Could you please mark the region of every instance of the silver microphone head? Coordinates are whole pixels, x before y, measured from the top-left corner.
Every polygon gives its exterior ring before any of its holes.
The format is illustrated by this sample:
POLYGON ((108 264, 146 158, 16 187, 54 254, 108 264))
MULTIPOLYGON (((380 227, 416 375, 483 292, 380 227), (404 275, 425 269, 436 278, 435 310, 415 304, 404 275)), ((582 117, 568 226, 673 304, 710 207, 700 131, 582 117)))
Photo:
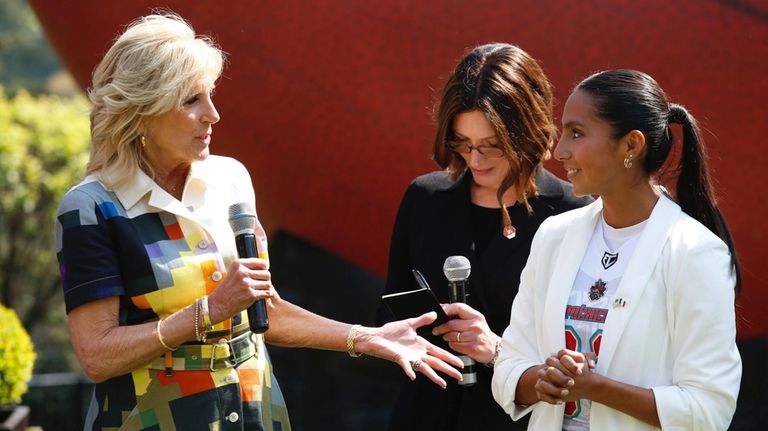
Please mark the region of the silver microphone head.
POLYGON ((455 281, 460 281, 468 279, 471 271, 471 265, 469 259, 463 256, 451 256, 445 259, 443 268, 444 274, 447 279, 452 282, 455 281))
POLYGON ((230 205, 229 210, 229 223, 235 235, 236 236, 242 234, 254 234, 255 230, 254 228, 256 220, 256 212, 248 202, 241 202, 230 205))

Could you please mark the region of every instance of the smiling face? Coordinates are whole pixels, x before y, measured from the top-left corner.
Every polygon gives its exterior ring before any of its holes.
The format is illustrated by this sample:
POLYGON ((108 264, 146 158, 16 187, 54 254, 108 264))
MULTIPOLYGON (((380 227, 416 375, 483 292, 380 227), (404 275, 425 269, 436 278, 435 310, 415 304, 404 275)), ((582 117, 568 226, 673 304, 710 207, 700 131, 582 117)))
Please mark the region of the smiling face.
POLYGON ((609 124, 595 115, 593 96, 584 91, 576 90, 568 99, 565 105, 562 118, 563 130, 554 154, 556 159, 562 162, 566 171, 568 180, 573 184, 573 190, 576 195, 598 195, 603 196, 626 190, 628 177, 623 161, 627 152, 622 143, 623 139, 617 140, 612 137, 613 130, 609 124))
MULTIPOLYGON (((468 144, 476 147, 481 145, 486 146, 500 146, 501 144, 492 125, 481 111, 475 110, 456 115, 453 124, 453 132, 456 142, 468 144)), ((468 153, 456 153, 465 160, 467 167, 471 170, 476 186, 490 189, 495 193, 510 170, 510 165, 505 157, 491 158, 483 155, 475 149, 468 153)))
POLYGON ((208 80, 201 80, 190 95, 183 103, 181 109, 175 109, 157 116, 148 122, 147 143, 146 151, 149 161, 155 169, 167 172, 181 166, 188 165, 195 161, 204 160, 209 154, 209 145, 211 141, 212 127, 220 118, 211 98, 214 85, 208 80))

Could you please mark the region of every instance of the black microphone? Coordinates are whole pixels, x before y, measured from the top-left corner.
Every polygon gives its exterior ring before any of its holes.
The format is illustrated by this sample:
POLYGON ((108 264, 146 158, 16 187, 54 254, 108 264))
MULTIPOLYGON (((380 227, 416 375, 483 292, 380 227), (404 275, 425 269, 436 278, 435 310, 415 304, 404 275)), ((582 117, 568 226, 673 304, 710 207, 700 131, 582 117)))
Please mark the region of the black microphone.
MULTIPOLYGON (((229 223, 235 235, 235 240, 238 254, 240 258, 246 258, 259 257, 255 233, 256 217, 255 211, 249 203, 245 202, 232 204, 229 208, 229 223)), ((258 334, 266 332, 269 328, 269 323, 266 305, 266 301, 263 298, 255 301, 252 305, 248 307, 247 312, 251 331, 258 334)))
MULTIPOLYGON (((471 270, 471 265, 468 259, 463 256, 450 256, 445 260, 443 268, 444 274, 449 282, 449 294, 451 303, 466 303, 468 280, 471 270)), ((474 359, 467 355, 459 355, 464 365, 462 372, 463 380, 459 382, 459 385, 468 386, 474 385, 477 381, 477 376, 474 359)))

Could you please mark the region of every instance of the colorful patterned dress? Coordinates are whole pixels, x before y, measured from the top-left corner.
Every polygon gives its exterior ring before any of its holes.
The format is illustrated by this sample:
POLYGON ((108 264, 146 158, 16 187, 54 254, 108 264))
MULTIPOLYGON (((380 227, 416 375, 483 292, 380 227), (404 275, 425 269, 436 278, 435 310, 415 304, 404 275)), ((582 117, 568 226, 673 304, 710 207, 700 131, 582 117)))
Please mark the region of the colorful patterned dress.
MULTIPOLYGON (((234 236, 228 222, 228 208, 232 203, 247 202, 255 208, 255 198, 249 174, 243 165, 231 158, 211 156, 204 161, 193 163, 180 203, 141 171, 127 184, 108 191, 96 178, 89 177, 69 191, 60 204, 56 226, 57 250, 67 313, 84 303, 115 296, 120 300, 119 325, 130 325, 153 321, 171 314, 214 290, 226 274, 227 267, 236 256, 234 236)), ((130 373, 96 384, 84 429, 117 430, 291 430, 285 403, 273 374, 262 336, 247 333, 247 316, 244 312, 215 326, 210 339, 223 341, 216 345, 201 345, 192 340, 174 352, 130 373), (226 341, 241 334, 238 351, 240 363, 235 367, 229 365, 231 347, 226 341)), ((263 238, 263 230, 257 221, 258 232, 263 238)))

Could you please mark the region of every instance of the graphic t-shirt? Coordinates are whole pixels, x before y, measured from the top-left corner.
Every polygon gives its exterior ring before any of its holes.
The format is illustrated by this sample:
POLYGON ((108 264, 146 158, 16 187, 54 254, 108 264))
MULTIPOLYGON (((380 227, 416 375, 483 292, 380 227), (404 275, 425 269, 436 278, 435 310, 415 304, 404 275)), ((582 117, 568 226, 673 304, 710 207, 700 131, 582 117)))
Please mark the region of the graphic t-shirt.
MULTIPOLYGON (((622 298, 616 298, 615 295, 629 260, 646 222, 640 223, 626 228, 616 229, 611 227, 602 219, 596 226, 572 288, 565 313, 565 332, 566 348, 583 353, 592 352, 599 356, 603 327, 609 311, 615 301, 620 302, 622 298)), ((567 402, 565 407, 563 431, 589 431, 590 400, 583 399, 575 402, 567 402)))

